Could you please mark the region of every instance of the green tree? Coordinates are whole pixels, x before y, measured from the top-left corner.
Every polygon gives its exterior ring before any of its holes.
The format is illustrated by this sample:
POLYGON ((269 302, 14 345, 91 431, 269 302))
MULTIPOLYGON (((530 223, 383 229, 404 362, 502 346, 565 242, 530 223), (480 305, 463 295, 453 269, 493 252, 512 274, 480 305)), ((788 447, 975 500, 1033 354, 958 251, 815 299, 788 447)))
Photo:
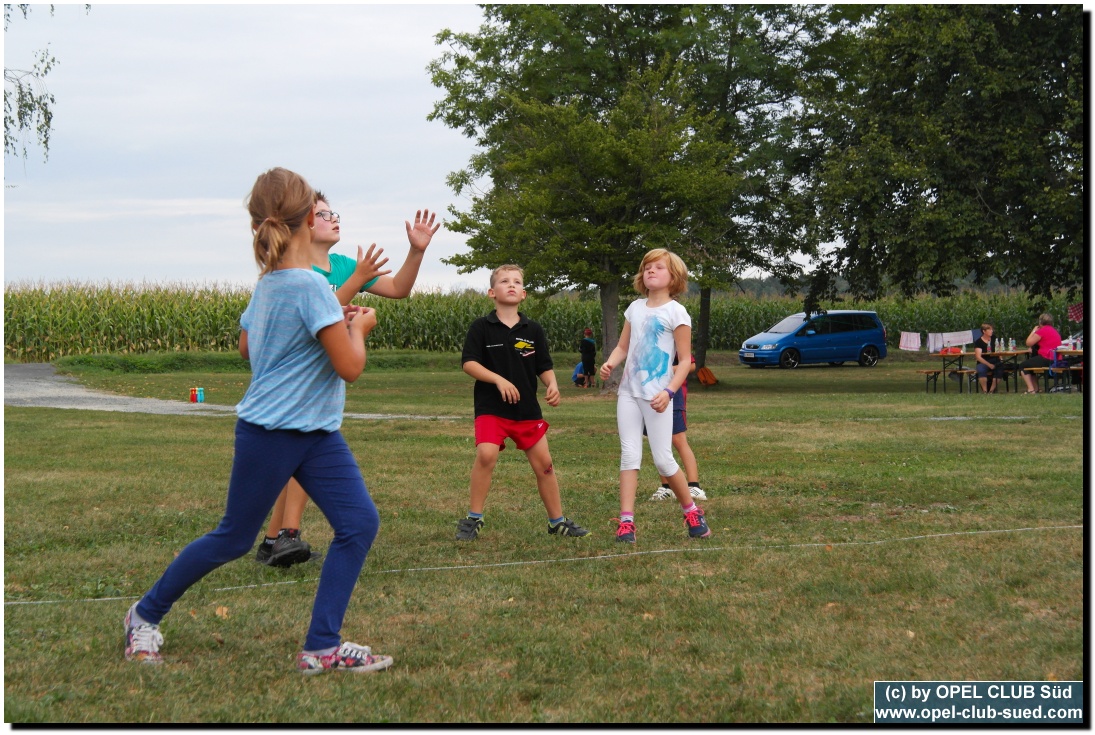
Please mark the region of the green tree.
POLYGON ((798 269, 790 255, 817 247, 807 228, 811 211, 800 202, 806 187, 797 140, 795 89, 803 74, 811 74, 809 49, 829 39, 828 11, 792 6, 633 5, 485 6, 486 22, 476 34, 439 33, 438 41, 452 48, 430 67, 434 83, 447 92, 431 116, 475 139, 481 148, 466 168, 449 178, 454 190, 472 193, 470 211, 456 214, 474 252, 449 260, 467 270, 512 259, 529 267, 530 281, 552 287, 596 285, 600 288, 606 351, 616 342, 619 286, 629 283, 645 250, 660 244, 681 252, 701 287, 701 312, 696 326, 698 361, 703 365, 712 285, 730 282, 750 266, 759 266, 790 281, 798 269), (673 82, 662 65, 666 58, 685 62, 674 74, 683 83, 673 82), (520 242, 535 231, 533 221, 554 237, 520 242), (677 128, 659 127, 672 118, 677 128))
MULTIPOLYGON (((509 101, 508 133, 513 144, 504 159, 492 159, 490 189, 473 198, 469 211, 457 213, 449 229, 469 234, 470 252, 448 260, 466 271, 516 261, 525 267, 527 280, 542 290, 551 291, 594 284, 599 287, 605 352, 615 347, 619 331, 620 287, 630 282, 643 253, 654 247, 672 247, 680 240, 681 224, 689 221, 695 209, 707 209, 736 184, 728 166, 733 151, 709 130, 715 123, 712 116, 700 116, 688 105, 679 64, 666 62, 632 78, 613 107, 600 115, 584 112, 573 102, 551 104, 512 97, 509 101)), ((459 194, 471 180, 457 177, 452 182, 459 194)), ((492 158, 484 153, 478 161, 492 158)))
MULTIPOLYGON (((814 125, 823 132, 825 150, 815 185, 824 233, 838 244, 819 270, 828 275, 843 274, 857 298, 873 298, 893 288, 908 296, 921 291, 944 296, 953 290, 955 281, 972 273, 979 286, 991 277, 1046 297, 1061 287, 1075 292, 1083 283, 1084 196, 1084 20, 1081 6, 897 5, 884 7, 862 33, 857 54, 848 55, 844 75, 826 89, 816 85, 807 99, 814 125)), ((824 276, 810 284, 815 294, 829 284, 824 276)))
POLYGON ((471 253, 448 260, 466 270, 513 261, 524 265, 529 283, 548 291, 569 287, 599 286, 602 309, 604 349, 610 351, 617 341, 620 287, 629 283, 645 250, 674 244, 686 219, 706 206, 704 198, 733 178, 719 145, 710 145, 712 120, 696 114, 681 80, 681 68, 667 60, 679 58, 685 23, 677 6, 543 6, 484 6, 487 21, 476 34, 441 33, 437 39, 453 48, 430 66, 434 83, 447 92, 430 116, 476 139, 481 149, 464 169, 449 178, 458 194, 474 190, 468 212, 454 211, 453 229, 469 233, 471 253), (699 166, 709 174, 707 181, 690 175, 689 166, 699 166))
POLYGON ((740 175, 740 185, 720 201, 698 229, 685 231, 683 251, 700 285, 700 307, 694 348, 698 365, 704 365, 709 334, 711 290, 737 281, 745 270, 755 267, 775 275, 789 291, 798 285, 801 267, 792 256, 816 257, 820 243, 809 202, 809 131, 802 126, 800 93, 807 80, 831 78, 834 65, 848 49, 848 33, 870 12, 866 6, 774 5, 691 5, 686 14, 687 44, 682 57, 693 69, 688 78, 700 111, 712 113, 720 120, 719 136, 738 150, 732 165, 740 175))

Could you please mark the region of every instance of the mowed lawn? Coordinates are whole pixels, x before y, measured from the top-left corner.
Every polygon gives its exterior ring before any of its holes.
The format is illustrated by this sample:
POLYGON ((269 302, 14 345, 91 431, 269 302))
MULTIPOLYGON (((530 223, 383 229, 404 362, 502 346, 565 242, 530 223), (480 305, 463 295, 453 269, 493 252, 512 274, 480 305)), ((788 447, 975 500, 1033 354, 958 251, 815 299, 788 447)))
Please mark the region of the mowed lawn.
MULTIPOLYGON (((658 480, 647 454, 641 476, 635 547, 614 543, 619 452, 614 397, 574 388, 568 379, 577 357, 555 355, 564 404, 544 409, 566 514, 595 533, 581 540, 550 537, 528 463, 511 445, 497 466, 483 533, 474 544, 454 541, 455 521, 466 511, 473 454, 471 380, 453 365, 369 370, 348 391, 347 412, 417 417, 346 420, 343 429, 381 513, 382 526, 348 611, 343 636, 396 658, 384 674, 303 677, 292 669, 308 623, 319 567, 315 562, 285 570, 258 566, 250 555, 220 568, 189 591, 163 622, 165 666, 127 664, 122 655, 122 616, 185 544, 215 526, 222 513, 232 454, 233 417, 150 415, 6 407, 5 412, 5 720, 12 723, 870 723, 874 680, 1075 680, 1084 673, 1084 395, 1016 395, 925 394, 917 364, 898 354, 877 366, 747 370, 728 352, 711 359, 720 384, 689 390, 689 438, 699 460, 712 539, 689 540, 674 502, 646 503, 658 480)), ((247 373, 104 374, 80 375, 88 386, 133 395, 185 400, 190 387, 202 385, 208 402, 232 404, 243 394, 247 373)), ((322 551, 331 539, 321 513, 309 507, 303 536, 322 551)))

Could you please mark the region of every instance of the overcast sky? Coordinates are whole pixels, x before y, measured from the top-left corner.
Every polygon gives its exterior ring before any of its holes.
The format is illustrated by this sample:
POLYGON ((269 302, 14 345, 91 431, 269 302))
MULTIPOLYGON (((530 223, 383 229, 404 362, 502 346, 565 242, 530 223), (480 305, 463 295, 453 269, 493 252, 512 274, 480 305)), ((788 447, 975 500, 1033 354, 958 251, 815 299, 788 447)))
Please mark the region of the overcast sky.
MULTIPOLYGON (((456 131, 425 119, 443 92, 431 84, 425 67, 445 50, 433 41, 439 30, 475 31, 483 17, 475 5, 92 5, 87 12, 84 5, 34 5, 27 21, 16 11, 4 36, 4 68, 30 69, 35 50, 48 47, 59 63, 45 80, 56 100, 48 162, 35 143, 26 158, 4 157, 4 283, 27 281, 253 283, 257 275, 244 200, 259 173, 276 165, 296 170, 331 197, 332 208, 342 214, 342 240, 332 251, 354 256, 357 246, 377 242, 398 268, 408 249, 403 221, 425 206, 447 217, 449 204, 465 209, 445 183, 446 175, 465 166, 475 146, 456 131)), ((433 240, 416 284, 419 289, 485 288, 486 273, 462 274, 439 260, 465 250, 465 238, 442 227, 433 240)))

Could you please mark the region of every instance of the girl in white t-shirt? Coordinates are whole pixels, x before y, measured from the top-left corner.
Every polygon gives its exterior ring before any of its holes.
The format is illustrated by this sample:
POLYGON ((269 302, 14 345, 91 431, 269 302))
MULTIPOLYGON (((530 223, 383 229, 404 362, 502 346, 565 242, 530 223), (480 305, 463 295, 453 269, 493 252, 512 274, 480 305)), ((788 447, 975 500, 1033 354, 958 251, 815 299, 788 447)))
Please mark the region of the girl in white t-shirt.
POLYGON ((688 270, 680 257, 664 249, 654 249, 644 256, 633 286, 645 298, 634 301, 625 312, 625 322, 617 345, 600 369, 600 377, 606 381, 616 366, 627 358, 618 393, 617 418, 621 442, 620 493, 621 512, 616 537, 617 542, 635 543, 634 507, 641 464, 644 425, 658 472, 668 479, 670 487, 681 505, 690 537, 705 538, 711 535, 703 514, 690 495, 685 474, 675 461, 672 451, 672 411, 667 411, 674 395, 687 379, 690 366, 686 359, 673 366, 674 355, 691 355, 691 321, 686 309, 673 299, 686 291, 688 270))

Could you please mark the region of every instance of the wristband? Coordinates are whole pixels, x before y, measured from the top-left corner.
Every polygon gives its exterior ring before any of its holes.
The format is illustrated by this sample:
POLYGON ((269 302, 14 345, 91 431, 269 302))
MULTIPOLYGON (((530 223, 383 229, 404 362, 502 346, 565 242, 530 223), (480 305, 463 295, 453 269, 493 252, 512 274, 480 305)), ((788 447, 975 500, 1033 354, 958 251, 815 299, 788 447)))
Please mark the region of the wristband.
POLYGON ((672 390, 668 388, 667 388, 663 390, 668 393, 670 397, 671 401, 673 399, 675 395, 675 391, 672 390))

